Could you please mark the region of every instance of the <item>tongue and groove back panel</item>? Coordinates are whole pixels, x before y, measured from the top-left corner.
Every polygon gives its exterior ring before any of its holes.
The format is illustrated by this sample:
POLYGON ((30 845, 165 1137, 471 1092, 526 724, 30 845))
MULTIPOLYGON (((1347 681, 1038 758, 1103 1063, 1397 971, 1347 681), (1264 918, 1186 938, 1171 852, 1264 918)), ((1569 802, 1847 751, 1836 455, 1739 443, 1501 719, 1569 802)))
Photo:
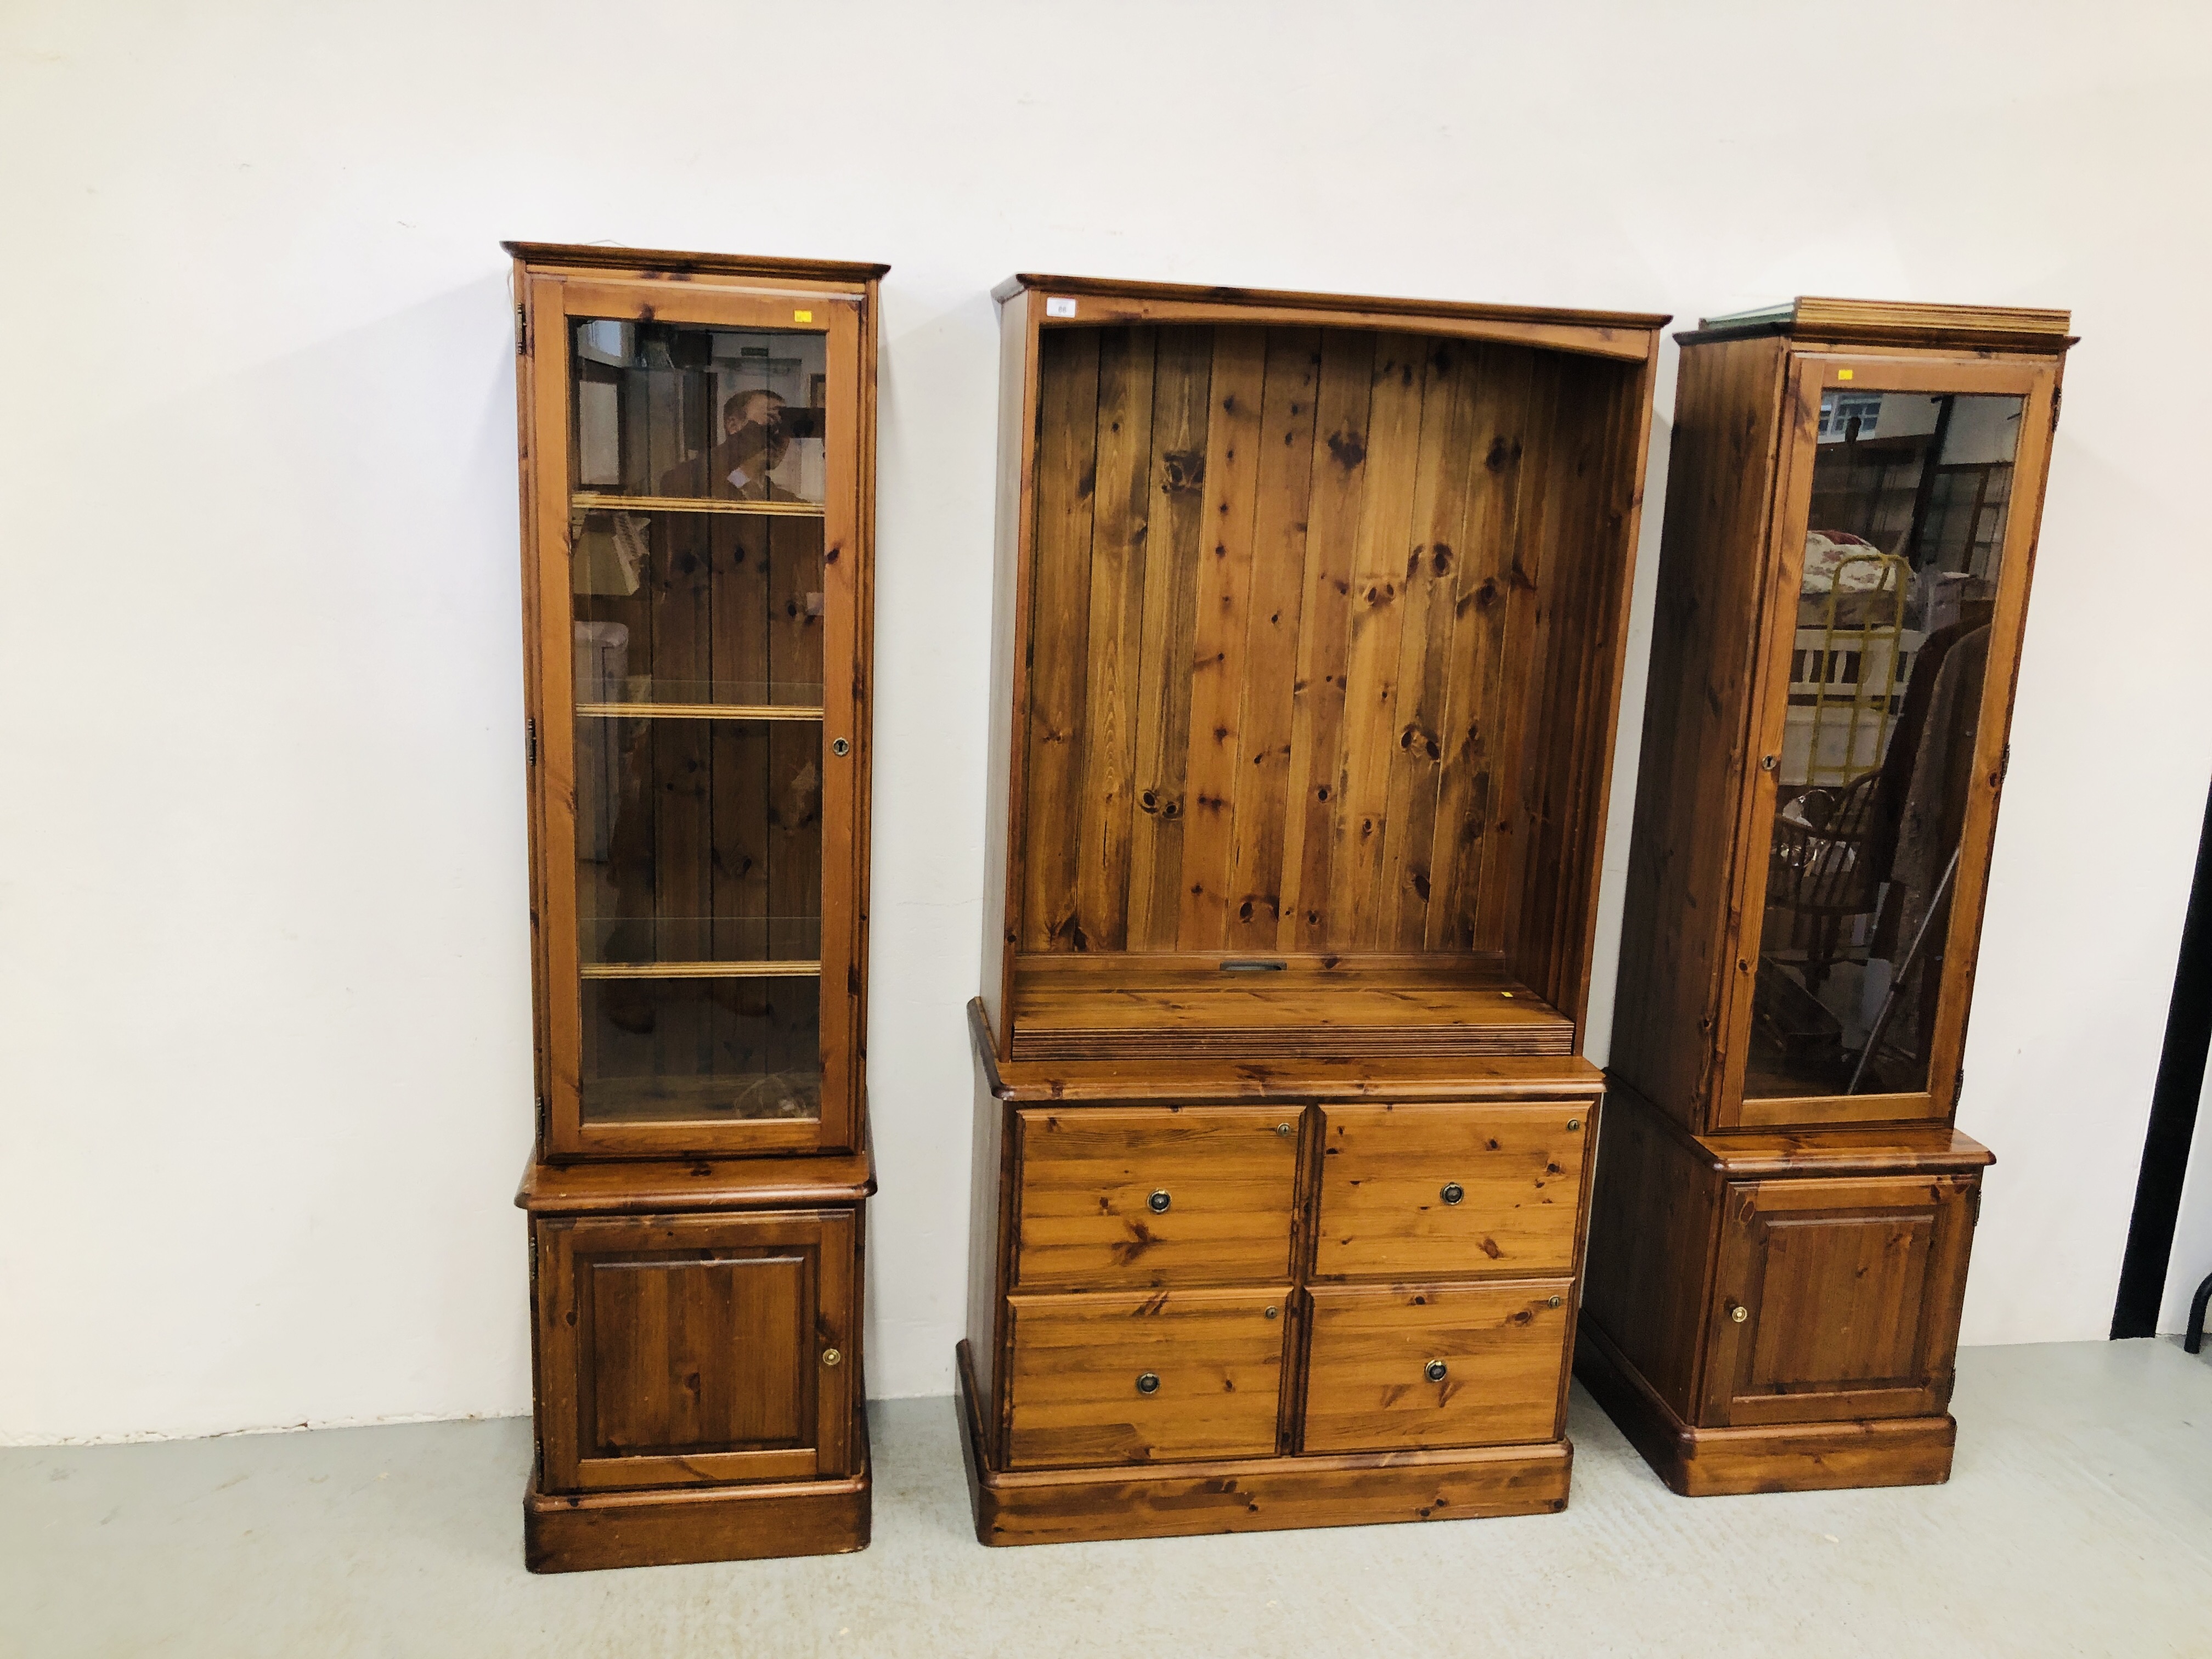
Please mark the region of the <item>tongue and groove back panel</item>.
POLYGON ((1622 407, 1643 365, 1447 337, 1354 328, 1161 325, 1046 330, 1040 343, 1020 952, 1510 954, 1525 978, 1564 1006, 1578 1007, 1591 871, 1571 842, 1601 793, 1626 549, 1619 544, 1634 483, 1621 488, 1622 407))

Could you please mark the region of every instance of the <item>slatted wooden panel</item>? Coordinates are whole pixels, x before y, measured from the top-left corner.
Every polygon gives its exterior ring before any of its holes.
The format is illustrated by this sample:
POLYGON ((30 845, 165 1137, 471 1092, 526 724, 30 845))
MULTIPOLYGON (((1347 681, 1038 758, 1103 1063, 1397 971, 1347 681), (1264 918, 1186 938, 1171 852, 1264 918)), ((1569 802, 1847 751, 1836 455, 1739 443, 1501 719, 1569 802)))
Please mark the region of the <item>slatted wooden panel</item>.
POLYGON ((1567 753, 1612 684, 1573 649, 1550 648, 1603 623, 1625 559, 1605 556, 1634 484, 1613 479, 1630 371, 1519 348, 1373 331, 1166 326, 1047 330, 1041 341, 1021 951, 1492 953, 1515 946, 1526 881, 1541 882, 1545 915, 1527 941, 1545 972, 1571 957, 1585 918, 1551 914, 1577 900, 1579 834, 1556 823, 1609 756, 1577 763, 1567 753))

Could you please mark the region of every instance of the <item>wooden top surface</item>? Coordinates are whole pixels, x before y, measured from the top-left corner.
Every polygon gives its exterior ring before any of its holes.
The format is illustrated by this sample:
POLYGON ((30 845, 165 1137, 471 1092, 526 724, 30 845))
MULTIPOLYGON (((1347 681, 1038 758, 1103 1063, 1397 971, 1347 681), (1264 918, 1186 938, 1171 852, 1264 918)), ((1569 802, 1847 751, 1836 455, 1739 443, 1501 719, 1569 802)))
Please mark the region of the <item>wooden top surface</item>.
POLYGON ((981 998, 968 1006, 971 1032, 988 1087, 998 1099, 1018 1103, 1165 1101, 1183 1103, 1376 1100, 1405 1101, 1484 1098, 1594 1097, 1602 1090, 1602 1073, 1586 1060, 1573 1056, 1359 1057, 1188 1061, 1138 1060, 1000 1061, 981 998))
POLYGON ((751 276, 782 276, 810 281, 863 284, 880 279, 890 270, 888 264, 573 244, 554 244, 508 240, 501 245, 509 254, 533 266, 606 269, 674 275, 709 274, 751 276))
POLYGON ((532 1213, 592 1215, 765 1207, 800 1207, 860 1201, 876 1191, 872 1150, 854 1153, 807 1157, 669 1160, 552 1164, 534 1160, 526 1167, 514 1202, 532 1213))
POLYGON ((1801 296, 1775 307, 1700 319, 1698 328, 1676 334, 1678 343, 1692 344, 1773 333, 1809 340, 1925 346, 1958 345, 2045 354, 2062 353, 2075 342, 2069 334, 2070 312, 2060 310, 1801 296))
POLYGON ((1921 1126, 1887 1125, 1873 1130, 1848 1129, 1739 1133, 1698 1137, 1698 1144, 1728 1178, 1829 1176, 1860 1170, 1885 1174, 1961 1172, 1987 1166, 1996 1161, 1988 1148, 1945 1124, 1921 1126))
POLYGON ((1672 320, 1669 314, 1569 309, 1164 283, 1019 272, 994 288, 993 297, 1002 302, 1026 289, 1048 290, 1054 294, 1132 300, 1161 300, 1232 307, 1279 308, 1395 313, 1410 317, 1438 317, 1572 325, 1614 330, 1655 331, 1672 320))
POLYGON ((1018 957, 1011 1000, 1015 1029, 1149 1028, 1404 1027, 1477 1023, 1500 1025, 1572 1024, 1492 958, 1467 958, 1443 967, 1367 966, 1352 957, 1329 971, 1226 972, 1210 961, 1191 965, 1154 965, 1141 953, 1117 959, 1099 956, 1018 957))

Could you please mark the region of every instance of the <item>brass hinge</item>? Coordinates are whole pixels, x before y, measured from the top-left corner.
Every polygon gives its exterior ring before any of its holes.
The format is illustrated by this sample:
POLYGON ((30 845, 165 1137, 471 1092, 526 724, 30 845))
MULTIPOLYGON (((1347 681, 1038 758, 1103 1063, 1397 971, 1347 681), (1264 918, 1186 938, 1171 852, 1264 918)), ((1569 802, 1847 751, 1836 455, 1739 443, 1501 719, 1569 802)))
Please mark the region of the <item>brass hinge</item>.
POLYGON ((534 765, 538 756, 537 736, 534 718, 526 720, 526 764, 534 765))
POLYGON ((1998 777, 2000 787, 2008 775, 2010 752, 2008 741, 2002 749, 1998 777))
POLYGON ((1965 1068, 1962 1064, 1958 1070, 1954 1082, 1953 1104, 1954 1113, 1960 1097, 1962 1095, 1965 1074, 1965 1068))
POLYGON ((519 302, 515 308, 515 343, 518 353, 525 353, 527 349, 527 314, 526 307, 519 302))
POLYGON ((537 1136, 541 1152, 546 1141, 548 1113, 546 1097, 540 1092, 536 1097, 537 1136))
POLYGON ((2051 415, 2051 428, 2053 434, 2059 421, 2063 398, 2063 386, 2053 388, 2051 415))

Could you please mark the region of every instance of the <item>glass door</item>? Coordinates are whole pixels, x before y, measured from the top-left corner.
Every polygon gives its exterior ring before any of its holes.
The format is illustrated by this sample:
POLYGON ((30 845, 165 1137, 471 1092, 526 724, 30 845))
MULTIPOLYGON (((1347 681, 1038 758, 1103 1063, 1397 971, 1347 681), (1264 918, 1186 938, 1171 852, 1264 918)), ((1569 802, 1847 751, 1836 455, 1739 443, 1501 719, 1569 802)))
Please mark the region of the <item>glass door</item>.
POLYGON ((1722 1121, 1747 1126, 1948 1118, 1955 1089, 2048 436, 2053 370, 2015 365, 1802 356, 1792 368, 1793 427, 1778 490, 1748 813, 1739 887, 1738 973, 1722 1121))
POLYGON ((810 1150, 851 1144, 857 926, 853 842, 855 599, 851 548, 857 520, 857 307, 848 295, 758 295, 678 284, 537 279, 531 296, 544 903, 539 921, 550 1008, 549 1151, 631 1153, 810 1150))

